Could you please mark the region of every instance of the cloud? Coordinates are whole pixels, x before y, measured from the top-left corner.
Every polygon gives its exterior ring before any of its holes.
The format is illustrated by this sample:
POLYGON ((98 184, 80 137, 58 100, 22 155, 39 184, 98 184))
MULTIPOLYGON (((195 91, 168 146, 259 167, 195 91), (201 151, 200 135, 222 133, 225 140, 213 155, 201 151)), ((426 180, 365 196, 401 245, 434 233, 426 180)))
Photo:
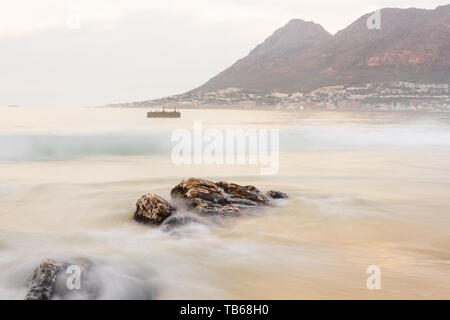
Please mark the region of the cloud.
POLYGON ((67 7, 76 7, 80 9, 81 19, 84 24, 93 24, 109 26, 129 15, 146 12, 181 18, 189 17, 206 24, 239 21, 276 21, 280 24, 287 19, 300 18, 320 23, 332 33, 344 27, 354 19, 374 8, 389 7, 414 7, 433 8, 440 4, 445 4, 445 1, 431 0, 406 0, 400 1, 378 0, 362 1, 344 0, 340 1, 324 0, 305 1, 291 0, 194 0, 187 1, 181 0, 148 1, 144 0, 117 0, 113 1, 105 0, 42 0, 38 1, 28 0, 15 0, 13 1, 3 1, 0 5, 0 36, 22 35, 50 28, 64 28, 67 18, 67 7))

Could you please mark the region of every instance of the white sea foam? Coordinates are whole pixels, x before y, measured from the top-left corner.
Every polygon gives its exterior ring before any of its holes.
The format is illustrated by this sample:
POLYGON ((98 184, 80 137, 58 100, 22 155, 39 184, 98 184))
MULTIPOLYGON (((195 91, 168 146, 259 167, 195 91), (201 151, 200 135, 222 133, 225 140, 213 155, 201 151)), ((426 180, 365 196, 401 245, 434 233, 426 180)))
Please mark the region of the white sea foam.
MULTIPOLYGON (((153 130, 121 130, 79 133, 45 133, 41 132, 31 133, 0 133, 0 160, 13 161, 60 160, 84 158, 88 157, 169 155, 174 144, 170 139, 172 131, 167 129, 153 130)), ((323 150, 336 150, 359 149, 379 147, 398 148, 445 147, 450 146, 450 126, 438 123, 426 124, 393 125, 381 126, 375 125, 332 126, 287 126, 280 129, 280 152, 288 152, 323 150)))

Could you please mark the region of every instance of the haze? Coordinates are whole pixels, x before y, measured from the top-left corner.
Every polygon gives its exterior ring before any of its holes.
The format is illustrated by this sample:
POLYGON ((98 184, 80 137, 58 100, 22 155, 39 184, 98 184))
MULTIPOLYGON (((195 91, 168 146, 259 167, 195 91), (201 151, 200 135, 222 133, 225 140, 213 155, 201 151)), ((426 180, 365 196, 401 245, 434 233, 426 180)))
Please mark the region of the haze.
POLYGON ((89 106, 128 101, 145 100, 185 92, 200 85, 245 55, 255 46, 291 19, 298 18, 319 23, 331 33, 335 33, 365 13, 384 7, 413 7, 433 9, 447 1, 348 1, 314 0, 306 3, 296 0, 238 0, 146 1, 141 0, 95 1, 17 0, 0 3, 0 106, 15 104, 23 106, 89 106))

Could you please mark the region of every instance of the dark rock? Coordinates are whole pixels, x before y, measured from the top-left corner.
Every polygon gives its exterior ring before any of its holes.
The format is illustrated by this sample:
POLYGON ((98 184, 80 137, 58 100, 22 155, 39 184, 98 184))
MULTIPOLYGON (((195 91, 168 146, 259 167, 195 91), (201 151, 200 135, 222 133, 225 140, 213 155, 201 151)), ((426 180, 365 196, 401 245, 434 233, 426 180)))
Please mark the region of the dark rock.
POLYGON ((187 225, 187 224, 196 223, 200 223, 200 220, 191 216, 182 215, 175 215, 166 219, 162 225, 166 231, 169 231, 175 228, 187 225))
POLYGON ((92 261, 82 258, 78 258, 68 262, 63 262, 63 272, 58 273, 56 280, 56 283, 53 296, 57 299, 85 299, 92 300, 97 298, 99 294, 99 289, 101 281, 99 281, 100 277, 95 273, 92 261), (79 288, 76 288, 76 281, 72 278, 76 271, 69 268, 75 266, 79 268, 80 276, 79 288), (72 284, 75 288, 69 288, 68 283, 72 284))
POLYGON ((201 214, 230 216, 231 215, 239 215, 246 208, 261 206, 266 206, 270 204, 268 198, 261 193, 258 189, 253 186, 242 186, 232 183, 220 182, 216 183, 201 179, 191 178, 181 182, 171 190, 171 195, 173 199, 180 199, 184 201, 188 207, 194 209, 201 214))
POLYGON ((273 199, 281 199, 288 198, 288 195, 285 193, 278 191, 271 190, 266 193, 268 197, 272 198, 273 199))
POLYGON ((49 300, 52 296, 56 280, 57 275, 63 268, 62 264, 50 259, 46 259, 35 269, 30 277, 27 281, 28 289, 25 299, 28 300, 49 300))
POLYGON ((182 198, 189 201, 186 202, 193 207, 200 206, 203 201, 214 202, 219 202, 223 197, 221 190, 219 189, 217 185, 210 181, 201 179, 190 178, 181 182, 171 190, 171 194, 172 198, 182 198))
POLYGON ((134 215, 134 219, 139 222, 159 225, 167 218, 173 214, 176 210, 173 206, 169 204, 166 200, 156 195, 150 193, 143 196, 137 201, 136 206, 136 211, 134 215))
POLYGON ((224 190, 225 193, 231 194, 231 196, 227 197, 228 200, 236 204, 242 203, 244 205, 255 205, 253 206, 262 205, 267 205, 269 201, 267 197, 263 194, 255 187, 250 185, 248 186, 241 186, 237 184, 233 183, 221 182, 217 182, 216 185, 224 190), (244 199, 245 201, 240 202, 244 199))

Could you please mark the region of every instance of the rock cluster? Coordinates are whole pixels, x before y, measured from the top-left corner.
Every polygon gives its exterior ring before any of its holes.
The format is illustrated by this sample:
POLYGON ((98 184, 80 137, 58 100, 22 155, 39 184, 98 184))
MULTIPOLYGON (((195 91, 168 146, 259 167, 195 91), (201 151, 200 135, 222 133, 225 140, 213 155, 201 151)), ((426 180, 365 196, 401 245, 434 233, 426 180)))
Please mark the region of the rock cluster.
MULTIPOLYGON (((242 186, 237 184, 220 181, 215 183, 207 180, 195 178, 192 178, 182 181, 171 190, 171 198, 178 203, 184 205, 187 209, 202 215, 236 216, 252 208, 272 205, 270 199, 288 198, 286 194, 278 191, 269 191, 266 196, 254 186, 242 186)), ((136 204, 136 210, 134 219, 140 222, 156 224, 160 224, 175 212, 176 208, 163 198, 153 194, 148 194, 141 197, 136 204)))

